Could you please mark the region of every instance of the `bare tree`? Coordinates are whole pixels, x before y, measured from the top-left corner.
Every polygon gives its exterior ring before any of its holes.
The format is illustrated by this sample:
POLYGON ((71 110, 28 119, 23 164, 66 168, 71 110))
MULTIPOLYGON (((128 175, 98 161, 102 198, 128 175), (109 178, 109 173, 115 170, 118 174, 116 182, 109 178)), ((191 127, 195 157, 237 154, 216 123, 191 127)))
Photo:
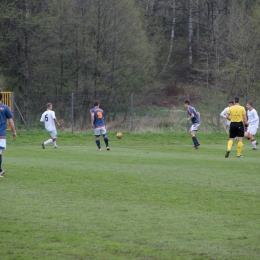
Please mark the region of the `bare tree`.
POLYGON ((171 30, 170 45, 167 58, 166 62, 163 67, 162 71, 160 72, 159 76, 166 71, 168 65, 172 54, 173 45, 174 37, 175 21, 176 17, 175 19, 175 13, 176 9, 175 0, 172 0, 172 19, 171 30))
POLYGON ((189 65, 192 66, 192 46, 193 30, 193 0, 190 0, 189 3, 189 35, 188 39, 189 43, 189 65))

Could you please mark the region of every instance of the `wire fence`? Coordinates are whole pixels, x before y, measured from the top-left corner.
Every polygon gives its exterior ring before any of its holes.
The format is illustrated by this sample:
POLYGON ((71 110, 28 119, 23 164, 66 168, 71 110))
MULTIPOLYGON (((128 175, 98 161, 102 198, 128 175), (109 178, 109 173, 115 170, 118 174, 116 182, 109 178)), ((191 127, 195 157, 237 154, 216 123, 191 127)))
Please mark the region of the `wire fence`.
MULTIPOLYGON (((153 93, 149 95, 145 94, 132 94, 124 96, 110 97, 99 95, 98 99, 100 106, 105 112, 105 118, 107 130, 114 131, 141 132, 152 131, 152 132, 165 131, 177 131, 175 132, 188 131, 191 122, 187 122, 187 112, 184 106, 184 100, 189 99, 192 105, 201 113, 201 124, 200 131, 205 132, 214 132, 218 131, 222 132, 226 131, 225 120, 219 116, 221 112, 228 105, 228 100, 224 98, 214 97, 210 98, 204 94, 168 95, 162 95, 159 93, 153 93)), ((90 123, 90 110, 93 106, 94 99, 83 93, 70 93, 65 95, 40 95, 35 94, 25 95, 15 95, 15 121, 17 129, 25 129, 29 130, 36 129, 42 129, 43 127, 40 121, 41 114, 46 110, 46 104, 51 102, 57 118, 61 124, 59 129, 65 131, 78 132, 92 130, 90 123)), ((241 105, 245 105, 247 101, 245 96, 241 100, 241 105)), ((254 106, 256 110, 259 103, 255 102, 254 106)))

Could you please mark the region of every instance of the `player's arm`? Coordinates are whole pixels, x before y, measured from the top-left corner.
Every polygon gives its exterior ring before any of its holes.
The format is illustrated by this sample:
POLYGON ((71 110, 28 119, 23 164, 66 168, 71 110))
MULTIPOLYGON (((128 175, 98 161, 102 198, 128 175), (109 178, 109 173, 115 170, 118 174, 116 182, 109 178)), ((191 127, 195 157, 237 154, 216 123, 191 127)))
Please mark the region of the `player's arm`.
POLYGON ((45 122, 44 119, 43 113, 40 119, 40 122, 43 123, 45 122))
POLYGON ((227 113, 226 115, 226 119, 231 120, 230 114, 227 113))
POLYGON ((11 127, 13 135, 13 138, 16 139, 17 137, 15 126, 12 118, 8 119, 10 127, 11 127))
POLYGON ((94 129, 94 113, 92 112, 90 112, 91 116, 91 125, 94 129))
POLYGON ((197 111, 196 113, 198 116, 200 120, 200 112, 197 111))
POLYGON ((220 114, 221 117, 226 118, 227 109, 225 108, 220 114))
POLYGON ((56 117, 55 116, 54 120, 57 126, 60 126, 59 122, 58 122, 56 117))
POLYGON ((187 118, 188 121, 192 119, 193 117, 194 119, 194 113, 191 113, 189 118, 187 118))
POLYGON ((57 119, 54 111, 51 111, 51 117, 52 117, 54 121, 57 126, 61 126, 60 125, 57 119))
POLYGON ((247 125, 247 119, 246 114, 243 114, 243 120, 245 125, 247 125))

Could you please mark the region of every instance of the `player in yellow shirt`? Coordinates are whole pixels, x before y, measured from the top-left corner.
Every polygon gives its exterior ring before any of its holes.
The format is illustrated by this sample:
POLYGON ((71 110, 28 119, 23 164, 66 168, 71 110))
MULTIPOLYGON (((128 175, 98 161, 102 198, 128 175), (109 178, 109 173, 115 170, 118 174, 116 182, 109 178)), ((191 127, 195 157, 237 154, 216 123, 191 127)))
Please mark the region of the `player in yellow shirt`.
POLYGON ((244 107, 239 104, 239 99, 237 96, 234 100, 234 106, 232 106, 228 109, 227 113, 226 118, 230 120, 230 124, 229 135, 230 139, 228 142, 227 150, 225 156, 228 159, 235 137, 239 138, 238 139, 237 150, 237 157, 239 158, 243 157, 241 153, 243 144, 242 143, 242 139, 244 136, 244 124, 247 124, 246 112, 244 107))

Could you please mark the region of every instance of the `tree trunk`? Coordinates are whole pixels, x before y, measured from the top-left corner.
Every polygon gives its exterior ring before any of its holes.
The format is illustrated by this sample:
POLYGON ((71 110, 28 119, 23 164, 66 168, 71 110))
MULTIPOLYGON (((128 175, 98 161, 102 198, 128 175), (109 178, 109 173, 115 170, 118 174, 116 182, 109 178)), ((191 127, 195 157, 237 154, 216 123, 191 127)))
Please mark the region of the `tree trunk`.
POLYGON ((175 28, 175 13, 176 9, 175 0, 173 0, 172 3, 172 18, 171 33, 170 46, 166 62, 162 70, 159 75, 159 76, 166 71, 168 64, 170 60, 172 54, 173 44, 175 28))
POLYGON ((192 45, 193 29, 193 0, 190 0, 189 11, 189 64, 191 67, 193 62, 192 57, 192 45))

